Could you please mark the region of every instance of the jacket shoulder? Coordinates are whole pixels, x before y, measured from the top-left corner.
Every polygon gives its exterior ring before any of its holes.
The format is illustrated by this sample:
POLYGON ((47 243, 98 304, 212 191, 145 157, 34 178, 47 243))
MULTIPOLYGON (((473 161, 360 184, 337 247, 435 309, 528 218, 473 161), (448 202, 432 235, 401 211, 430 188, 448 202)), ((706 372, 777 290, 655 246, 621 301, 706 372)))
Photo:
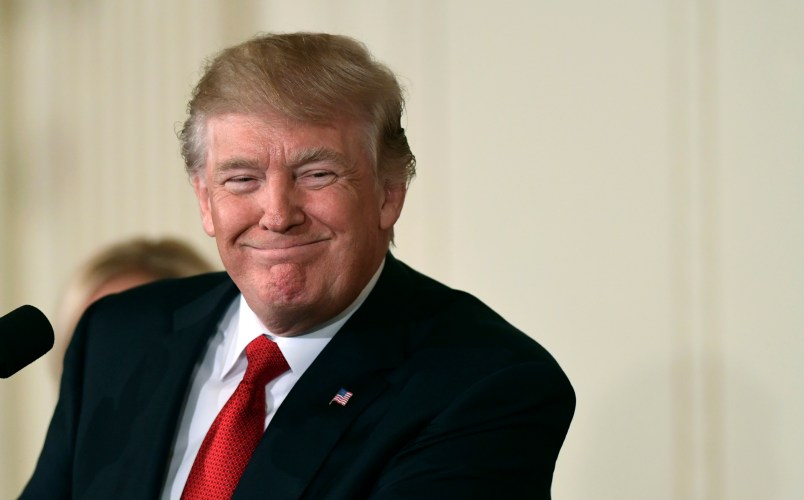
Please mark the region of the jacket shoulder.
POLYGON ((515 359, 545 360, 554 361, 547 351, 532 337, 515 326, 473 294, 452 288, 438 281, 416 271, 397 260, 406 285, 397 290, 398 307, 406 309, 404 316, 412 324, 416 324, 412 341, 421 347, 433 347, 437 346, 474 349, 481 346, 491 354, 496 353, 515 359), (407 297, 403 302, 402 296, 407 297))
POLYGON ((154 309, 173 311, 200 299, 219 288, 224 294, 236 290, 232 281, 225 272, 214 272, 184 278, 164 279, 149 283, 108 296, 102 298, 96 303, 101 311, 117 312, 121 310, 130 312, 134 309, 146 314, 154 309))

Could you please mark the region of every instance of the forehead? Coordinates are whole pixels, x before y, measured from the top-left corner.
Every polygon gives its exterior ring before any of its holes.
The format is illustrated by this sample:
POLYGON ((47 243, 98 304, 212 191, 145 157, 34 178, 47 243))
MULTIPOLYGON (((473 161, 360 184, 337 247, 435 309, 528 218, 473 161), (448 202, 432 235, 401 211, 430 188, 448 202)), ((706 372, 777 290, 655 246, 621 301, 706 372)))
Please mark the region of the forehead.
POLYGON ((308 150, 330 150, 355 161, 367 154, 365 128, 354 120, 340 119, 327 123, 318 123, 300 122, 272 113, 250 114, 229 113, 210 117, 206 125, 207 151, 208 159, 214 163, 223 158, 233 155, 257 158, 280 158, 308 150))

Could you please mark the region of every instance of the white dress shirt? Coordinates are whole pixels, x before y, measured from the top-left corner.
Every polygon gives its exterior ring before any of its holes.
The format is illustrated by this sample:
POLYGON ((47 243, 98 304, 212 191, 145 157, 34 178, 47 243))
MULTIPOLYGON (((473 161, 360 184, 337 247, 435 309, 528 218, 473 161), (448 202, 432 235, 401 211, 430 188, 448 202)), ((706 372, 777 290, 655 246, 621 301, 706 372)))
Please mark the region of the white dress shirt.
POLYGON ((208 430, 215 418, 243 378, 247 365, 245 348, 257 335, 265 334, 278 345, 288 364, 290 369, 266 385, 266 429, 277 409, 295 384, 341 327, 362 304, 374 286, 384 266, 384 260, 373 277, 352 304, 337 316, 307 333, 298 336, 286 337, 275 336, 266 328, 250 308, 241 294, 231 304, 210 341, 204 355, 196 368, 189 394, 182 413, 169 461, 167 478, 161 496, 162 500, 179 500, 193 463, 208 430))

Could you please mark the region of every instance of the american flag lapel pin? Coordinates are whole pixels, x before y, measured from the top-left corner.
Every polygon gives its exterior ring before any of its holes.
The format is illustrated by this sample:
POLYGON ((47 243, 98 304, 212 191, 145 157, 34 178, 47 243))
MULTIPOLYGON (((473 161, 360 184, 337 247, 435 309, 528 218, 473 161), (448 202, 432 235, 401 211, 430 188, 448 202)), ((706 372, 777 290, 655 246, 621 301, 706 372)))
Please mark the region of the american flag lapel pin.
POLYGON ((343 406, 345 406, 354 393, 350 392, 343 388, 341 388, 331 400, 329 403, 330 406, 333 402, 343 406))

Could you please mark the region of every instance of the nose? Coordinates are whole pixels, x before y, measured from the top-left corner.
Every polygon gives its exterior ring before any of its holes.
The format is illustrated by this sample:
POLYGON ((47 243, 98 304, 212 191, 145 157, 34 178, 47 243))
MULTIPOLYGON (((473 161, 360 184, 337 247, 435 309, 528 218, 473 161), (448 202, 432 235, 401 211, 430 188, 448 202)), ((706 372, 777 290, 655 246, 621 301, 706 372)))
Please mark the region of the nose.
POLYGON ((259 193, 262 210, 262 215, 260 221, 260 228, 274 232, 284 233, 303 223, 305 219, 304 212, 299 202, 299 198, 294 188, 293 180, 284 176, 270 176, 259 193))

